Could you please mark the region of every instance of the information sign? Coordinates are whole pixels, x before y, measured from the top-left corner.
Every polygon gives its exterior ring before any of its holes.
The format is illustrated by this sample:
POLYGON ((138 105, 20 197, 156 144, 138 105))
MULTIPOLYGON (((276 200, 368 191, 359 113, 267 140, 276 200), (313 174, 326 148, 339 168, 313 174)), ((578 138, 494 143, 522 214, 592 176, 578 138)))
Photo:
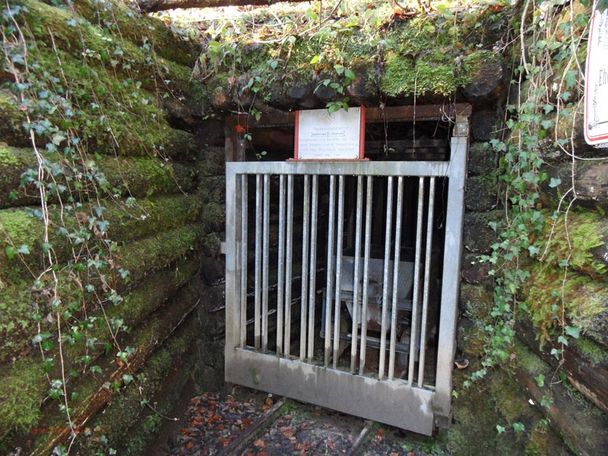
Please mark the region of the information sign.
POLYGON ((364 159, 365 107, 354 108, 350 107, 348 111, 342 110, 331 113, 326 109, 296 111, 295 123, 295 160, 349 160, 364 159))
POLYGON ((597 3, 593 10, 589 40, 586 67, 585 90, 585 109, 584 130, 587 143, 593 145, 608 143, 608 8, 598 9, 597 3))

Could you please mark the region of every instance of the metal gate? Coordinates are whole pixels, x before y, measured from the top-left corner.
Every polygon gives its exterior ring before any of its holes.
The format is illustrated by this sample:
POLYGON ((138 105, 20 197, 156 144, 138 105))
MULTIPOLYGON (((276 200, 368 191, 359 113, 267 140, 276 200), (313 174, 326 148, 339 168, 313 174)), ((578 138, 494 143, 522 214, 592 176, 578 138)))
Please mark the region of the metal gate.
POLYGON ((226 326, 225 371, 226 381, 278 394, 428 435, 439 419, 450 415, 461 248, 464 189, 468 143, 468 119, 459 117, 452 133, 450 161, 266 162, 227 162, 226 175, 226 326), (404 247, 404 238, 411 239, 411 246, 404 247), (379 249, 372 240, 382 240, 379 249))

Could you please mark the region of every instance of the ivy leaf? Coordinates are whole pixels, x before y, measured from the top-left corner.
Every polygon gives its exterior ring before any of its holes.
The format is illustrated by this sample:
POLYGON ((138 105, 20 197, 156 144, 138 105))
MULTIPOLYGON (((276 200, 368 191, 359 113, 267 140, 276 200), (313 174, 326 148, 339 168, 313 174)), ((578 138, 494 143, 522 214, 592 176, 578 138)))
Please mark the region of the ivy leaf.
POLYGON ((535 377, 534 378, 535 381, 538 387, 542 388, 545 384, 545 376, 542 374, 540 374, 535 377))
POLYGON ((11 246, 7 246, 5 249, 5 253, 6 255, 8 260, 10 260, 14 259, 17 254, 17 250, 13 247, 11 246))
POLYGON ((320 58, 320 56, 319 55, 315 55, 310 61, 309 63, 312 65, 313 65, 319 62, 320 58))
POLYGON ((580 327, 569 326, 565 326, 565 333, 569 336, 575 339, 577 339, 580 337, 581 329, 580 327))
POLYGON ((553 125, 554 124, 553 120, 547 119, 542 121, 541 122, 541 127, 544 129, 550 129, 553 125))
POLYGON ((496 426, 496 430, 498 434, 501 434, 505 432, 506 430, 506 428, 505 427, 498 424, 496 426))
POLYGON ((557 342, 563 345, 568 346, 568 340, 562 335, 560 335, 557 340, 557 342))
POLYGON ((553 399, 548 395, 543 395, 543 396, 540 401, 540 405, 544 408, 548 408, 552 406, 553 404, 553 399))
POLYGON ((133 381, 133 376, 129 374, 125 374, 121 377, 126 386, 127 385, 133 381))
POLYGON ((561 184, 561 179, 559 178, 551 178, 549 183, 549 187, 551 188, 555 188, 561 184))
POLYGON ((566 85, 568 88, 572 88, 576 86, 577 80, 577 72, 573 70, 569 70, 566 74, 565 77, 566 85))
POLYGON ((513 430, 517 433, 519 433, 524 432, 525 428, 524 424, 520 422, 516 422, 512 424, 513 430))
POLYGON ((29 247, 27 245, 23 244, 17 249, 17 253, 24 255, 29 255, 30 253, 29 247))

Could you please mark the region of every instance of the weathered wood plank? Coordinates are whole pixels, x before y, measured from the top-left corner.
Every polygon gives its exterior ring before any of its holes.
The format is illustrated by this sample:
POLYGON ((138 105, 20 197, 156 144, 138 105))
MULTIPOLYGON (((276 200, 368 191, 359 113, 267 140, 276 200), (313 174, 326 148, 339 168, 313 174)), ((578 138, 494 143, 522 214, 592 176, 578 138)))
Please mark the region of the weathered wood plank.
POLYGON ((560 350, 562 347, 552 343, 546 343, 543 349, 539 349, 538 342, 534 337, 534 331, 528 325, 524 325, 518 333, 529 349, 539 356, 542 360, 554 368, 559 368, 562 373, 563 371, 571 384, 582 394, 599 408, 608 413, 608 363, 605 362, 596 364, 583 355, 580 351, 575 348, 568 346, 563 346, 563 359, 560 361, 550 354, 553 348, 560 350))

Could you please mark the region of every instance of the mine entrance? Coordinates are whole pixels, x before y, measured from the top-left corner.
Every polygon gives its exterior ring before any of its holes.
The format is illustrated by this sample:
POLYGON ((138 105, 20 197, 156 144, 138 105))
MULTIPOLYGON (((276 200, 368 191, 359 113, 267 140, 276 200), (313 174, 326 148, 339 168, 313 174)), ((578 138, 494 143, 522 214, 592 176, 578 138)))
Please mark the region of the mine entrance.
POLYGON ((365 162, 315 162, 275 161, 289 157, 289 141, 291 116, 266 116, 258 121, 237 117, 228 120, 227 154, 237 160, 226 164, 226 338, 225 357, 227 381, 309 402, 424 434, 431 434, 435 426, 450 414, 451 382, 458 296, 464 188, 468 142, 469 105, 395 107, 368 111, 365 162), (245 128, 253 132, 248 145, 236 134, 245 128), (271 149, 262 153, 259 146, 271 149))

